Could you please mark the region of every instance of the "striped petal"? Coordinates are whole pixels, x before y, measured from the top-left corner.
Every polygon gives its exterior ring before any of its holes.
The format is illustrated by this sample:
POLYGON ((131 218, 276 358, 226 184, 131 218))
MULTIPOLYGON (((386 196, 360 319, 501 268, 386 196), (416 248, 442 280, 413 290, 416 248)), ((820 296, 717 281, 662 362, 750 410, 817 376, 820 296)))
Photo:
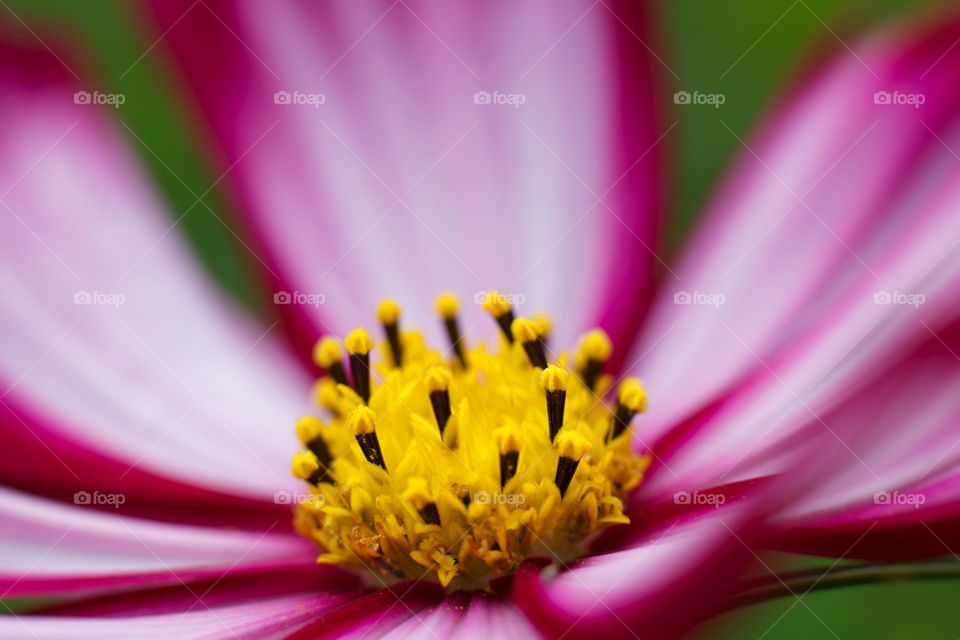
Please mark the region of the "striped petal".
MULTIPOLYGON (((638 9, 623 3, 479 3, 375 2, 275 3, 266 21, 255 4, 223 1, 199 3, 162 1, 152 4, 165 45, 170 45, 224 152, 246 219, 268 259, 278 290, 323 296, 324 306, 282 305, 307 347, 318 332, 343 332, 370 318, 377 299, 390 295, 411 306, 410 317, 421 326, 439 327, 431 311, 433 297, 444 288, 468 297, 492 287, 514 294, 521 312, 563 312, 562 340, 599 321, 619 340, 630 335, 638 319, 654 243, 656 191, 653 169, 657 136, 651 111, 649 53, 639 40, 644 32, 638 9)), ((473 304, 463 311, 469 327, 484 314, 473 304)))
POLYGON ((6 482, 30 488, 55 488, 58 496, 107 486, 152 498, 165 491, 167 504, 210 502, 211 493, 182 491, 188 485, 252 500, 270 500, 277 488, 292 488, 285 470, 295 443, 290 426, 306 402, 310 382, 275 339, 273 328, 257 326, 241 317, 208 282, 178 236, 176 225, 138 171, 137 162, 103 108, 75 98, 76 84, 51 55, 2 46, 3 70, 0 74, 0 127, 9 141, 0 160, 0 244, 0 277, 5 293, 0 302, 0 376, 3 436, 26 447, 2 453, 6 482))
MULTIPOLYGON (((756 143, 746 143, 745 157, 707 215, 705 224, 676 270, 679 280, 664 289, 638 353, 645 353, 637 367, 649 380, 652 412, 641 437, 658 449, 663 467, 643 489, 649 494, 734 481, 783 469, 784 463, 769 453, 790 443, 803 443, 802 433, 811 426, 824 431, 823 417, 958 317, 954 294, 960 284, 960 255, 954 249, 960 230, 960 164, 951 149, 960 149, 960 91, 952 78, 960 56, 951 46, 960 34, 960 24, 948 21, 928 31, 901 36, 883 34, 860 43, 855 56, 840 55, 797 92, 756 143)), ((912 407, 919 399, 898 393, 899 399, 912 407)))
MULTIPOLYGON (((84 505, 100 498, 89 494, 78 499, 79 506, 69 506, 7 489, 0 489, 0 594, 4 597, 75 594, 112 589, 171 584, 198 579, 307 563, 311 557, 310 545, 300 538, 284 533, 279 521, 270 530, 260 533, 166 524, 97 511, 84 505)), ((116 504, 126 499, 124 495, 101 496, 116 504)))

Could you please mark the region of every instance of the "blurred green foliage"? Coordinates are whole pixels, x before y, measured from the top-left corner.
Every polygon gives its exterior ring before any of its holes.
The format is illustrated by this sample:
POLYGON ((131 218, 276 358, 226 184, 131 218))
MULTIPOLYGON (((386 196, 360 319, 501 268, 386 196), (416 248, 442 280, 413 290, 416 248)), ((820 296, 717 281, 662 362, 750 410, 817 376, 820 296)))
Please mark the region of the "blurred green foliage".
MULTIPOLYGON (((821 52, 844 51, 841 42, 870 26, 909 18, 932 7, 935 2, 918 0, 669 0, 658 4, 658 28, 649 44, 670 68, 661 70, 664 83, 664 128, 677 121, 667 140, 671 198, 666 241, 674 253, 734 156, 740 151, 739 143, 723 123, 744 139, 774 100, 821 52), (677 90, 724 93, 728 101, 719 109, 676 109, 668 97, 677 90)), ((131 141, 168 203, 173 218, 184 217, 179 227, 192 241, 206 267, 227 290, 244 304, 255 307, 252 283, 257 262, 236 237, 222 190, 209 187, 220 178, 209 165, 199 120, 177 98, 176 81, 164 57, 163 44, 132 11, 133 4, 118 0, 5 0, 0 3, 0 20, 32 39, 21 21, 38 33, 51 34, 85 56, 83 70, 94 73, 104 91, 125 93, 127 100, 120 115, 131 141)), ((812 594, 801 600, 790 597, 732 612, 698 630, 697 638, 830 638, 913 639, 956 638, 960 629, 959 585, 950 581, 852 588, 812 594)))

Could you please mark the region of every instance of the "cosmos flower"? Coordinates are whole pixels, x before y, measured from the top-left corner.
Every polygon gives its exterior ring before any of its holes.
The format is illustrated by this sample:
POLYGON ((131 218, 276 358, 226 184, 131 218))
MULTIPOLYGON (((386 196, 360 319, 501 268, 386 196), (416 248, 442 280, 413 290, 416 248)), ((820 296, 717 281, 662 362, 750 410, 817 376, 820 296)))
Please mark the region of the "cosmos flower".
POLYGON ((661 150, 671 135, 645 16, 633 3, 274 3, 156 1, 147 9, 161 50, 169 53, 197 122, 231 203, 278 320, 245 316, 210 284, 176 229, 191 210, 169 214, 137 163, 138 134, 117 119, 117 96, 96 92, 71 57, 21 43, 1 48, 3 267, 0 534, 0 599, 31 601, 0 619, 0 637, 378 637, 675 636, 726 605, 748 567, 769 550, 888 560, 940 556, 960 541, 958 321, 960 150, 959 23, 947 20, 911 30, 876 34, 828 59, 790 93, 744 150, 677 260, 660 256, 661 150), (327 371, 319 386, 311 355, 320 335, 343 336, 344 345, 322 341, 315 354, 327 371), (477 493, 503 490, 503 503, 480 504, 477 493), (374 540, 350 534, 375 519, 374 540), (397 553, 407 538, 434 545, 397 553))

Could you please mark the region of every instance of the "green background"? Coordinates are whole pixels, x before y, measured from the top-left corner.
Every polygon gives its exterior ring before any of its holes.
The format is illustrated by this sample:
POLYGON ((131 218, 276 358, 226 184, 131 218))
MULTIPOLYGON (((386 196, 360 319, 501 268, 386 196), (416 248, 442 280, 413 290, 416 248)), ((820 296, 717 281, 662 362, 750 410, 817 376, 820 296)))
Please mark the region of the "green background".
MULTIPOLYGON (((679 123, 669 136, 670 213, 667 234, 668 251, 674 253, 740 145, 720 121, 744 138, 775 99, 820 53, 844 50, 840 40, 849 41, 868 26, 912 20, 939 3, 907 0, 666 0, 658 6, 658 24, 649 43, 677 77, 661 68, 666 89, 724 93, 727 102, 720 108, 677 109, 665 99, 665 126, 677 119, 679 123)), ((93 73, 103 92, 123 92, 128 99, 118 114, 130 131, 131 141, 168 200, 172 217, 188 211, 179 227, 191 239, 212 275, 240 301, 258 313, 266 312, 255 304, 252 285, 256 272, 250 256, 234 236, 223 194, 215 188, 198 203, 198 199, 218 177, 204 159, 199 122, 177 98, 175 79, 166 63, 162 41, 146 53, 158 38, 132 13, 132 4, 116 0, 0 0, 0 20, 30 40, 30 29, 46 38, 67 42, 73 51, 84 55, 77 72, 93 73)), ((698 632, 697 638, 873 638, 957 638, 960 633, 960 585, 949 581, 850 588, 807 595, 801 603, 792 597, 738 610, 708 624, 698 632)))

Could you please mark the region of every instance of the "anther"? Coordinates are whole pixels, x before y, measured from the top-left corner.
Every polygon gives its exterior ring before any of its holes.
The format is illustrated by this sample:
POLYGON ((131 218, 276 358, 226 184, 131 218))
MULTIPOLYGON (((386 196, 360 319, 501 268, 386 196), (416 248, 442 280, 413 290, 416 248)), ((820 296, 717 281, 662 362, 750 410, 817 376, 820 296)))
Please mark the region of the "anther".
POLYGON ((507 341, 512 344, 514 341, 514 337, 512 333, 511 326, 514 319, 514 315, 507 296, 495 291, 489 291, 484 295, 483 304, 484 308, 494 317, 498 324, 507 341))
POLYGON ((562 499, 570 485, 581 459, 591 448, 590 442, 582 435, 575 431, 567 431, 557 438, 556 445, 559 455, 555 478, 555 483, 559 490, 562 499))
POLYGON ((544 368, 547 366, 546 357, 543 346, 538 333, 538 325, 533 321, 523 317, 514 319, 511 325, 512 336, 521 343, 532 366, 539 368, 544 368))
POLYGON ((499 454, 500 476, 500 483, 501 489, 514 477, 517 471, 519 458, 520 442, 519 434, 515 428, 511 426, 504 426, 493 431, 492 436, 498 448, 499 454))
POLYGON ((540 312, 533 315, 533 320, 537 325, 537 333, 545 353, 548 352, 549 344, 549 339, 553 326, 551 318, 547 314, 540 312))
POLYGON ((376 414, 373 410, 365 406, 360 406, 349 416, 349 424, 364 456, 368 462, 380 466, 385 472, 387 469, 375 429, 376 414))
POLYGON ((389 345, 394 366, 401 367, 403 360, 402 345, 399 328, 399 319, 401 314, 401 310, 398 304, 392 299, 385 299, 379 305, 377 311, 377 316, 378 320, 383 326, 389 345))
POLYGON ((646 411, 646 393, 638 378, 626 378, 621 384, 618 390, 618 404, 610 425, 606 440, 608 441, 618 438, 629 426, 630 422, 635 415, 646 411))
POLYGON ((443 320, 446 332, 452 348, 453 348, 460 363, 463 368, 467 367, 466 351, 464 341, 460 331, 458 316, 459 302, 457 298, 453 294, 445 293, 439 296, 436 301, 436 310, 443 320))
POLYGON ((313 353, 314 362, 319 366, 328 372, 331 377, 338 383, 347 385, 348 383, 342 359, 342 352, 338 339, 329 336, 325 336, 316 343, 313 353))
POLYGON ((324 480, 326 475, 326 471, 319 463, 316 456, 310 451, 304 451, 296 453, 290 466, 294 476, 306 481, 315 486, 324 480))
POLYGON ((554 365, 550 365, 541 372, 540 382, 545 391, 550 440, 554 441, 563 424, 566 395, 569 374, 566 370, 554 365))
POLYGON ((373 347, 373 340, 367 331, 362 328, 356 328, 348 334, 344 342, 349 355, 351 374, 353 381, 353 388, 365 403, 369 402, 371 390, 370 385, 370 352, 373 347))
POLYGON ((612 350, 612 344, 607 334, 602 329, 594 329, 585 334, 579 344, 575 358, 578 375, 589 390, 594 391, 598 380, 602 372, 603 365, 610 357, 612 350))
POLYGON ((435 502, 430 494, 429 486, 426 480, 422 478, 410 478, 406 490, 400 495, 401 499, 411 504, 416 510, 426 524, 437 525, 441 524, 439 513, 435 502))
POLYGON ((330 412, 333 417, 341 417, 340 400, 341 402, 341 394, 337 387, 337 383, 329 378, 321 378, 315 392, 317 403, 323 408, 330 412))
POLYGON ((433 367, 425 373, 425 382, 435 417, 442 437, 443 433, 451 415, 451 406, 449 392, 449 386, 453 375, 444 367, 433 367))
POLYGON ((332 455, 322 433, 323 424, 314 416, 304 416, 297 421, 296 428, 297 435, 306 448, 314 455, 318 464, 318 481, 327 481, 332 465, 332 455))

